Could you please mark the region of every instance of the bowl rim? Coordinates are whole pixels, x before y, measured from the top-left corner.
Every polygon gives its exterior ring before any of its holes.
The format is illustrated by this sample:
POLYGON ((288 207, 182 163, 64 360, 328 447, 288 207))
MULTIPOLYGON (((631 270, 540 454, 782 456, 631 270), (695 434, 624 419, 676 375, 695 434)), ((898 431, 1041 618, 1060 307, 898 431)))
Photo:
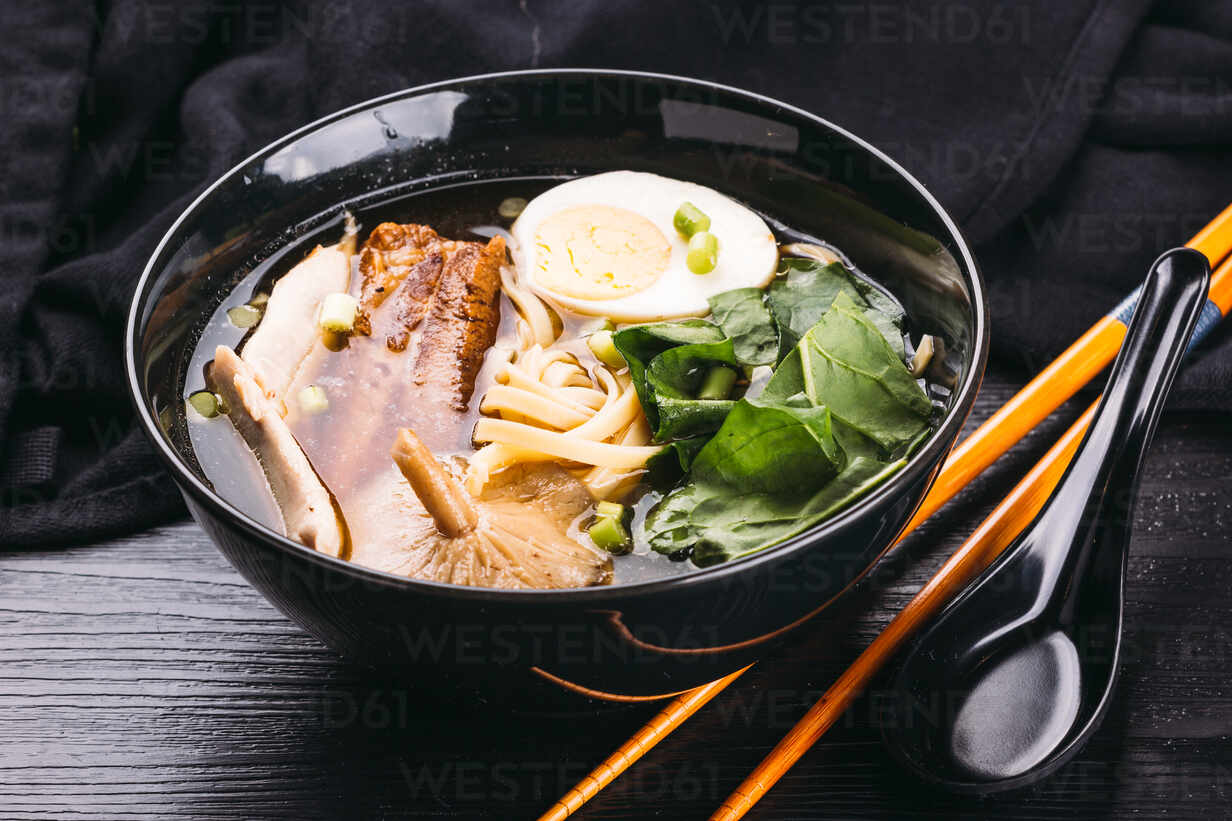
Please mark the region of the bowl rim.
MULTIPOLYGON (((510 70, 457 77, 411 87, 358 102, 312 121, 261 147, 214 180, 184 208, 153 249, 137 282, 128 313, 124 338, 124 365, 128 391, 145 434, 181 489, 212 513, 259 540, 292 555, 353 577, 357 581, 404 589, 419 594, 488 603, 531 604, 599 603, 611 599, 654 595, 668 589, 713 584, 762 565, 779 562, 823 536, 837 532, 864 507, 894 494, 913 476, 940 463, 954 443, 971 410, 983 376, 989 350, 988 303, 982 275, 964 234, 944 207, 923 184, 887 154, 859 136, 821 116, 766 95, 699 78, 645 71, 579 67, 510 70), (242 172, 250 164, 331 123, 383 104, 428 93, 499 80, 562 78, 566 77, 615 78, 697 87, 719 95, 732 96, 803 119, 843 137, 891 168, 932 210, 954 241, 954 252, 969 273, 966 283, 973 317, 971 363, 942 422, 896 475, 837 515, 797 535, 747 557, 663 579, 581 588, 514 590, 466 586, 411 578, 367 567, 321 553, 249 518, 198 478, 166 440, 144 398, 137 363, 141 332, 140 319, 157 275, 155 268, 172 240, 216 190, 242 172)), ((877 562, 875 556, 862 574, 877 562)))

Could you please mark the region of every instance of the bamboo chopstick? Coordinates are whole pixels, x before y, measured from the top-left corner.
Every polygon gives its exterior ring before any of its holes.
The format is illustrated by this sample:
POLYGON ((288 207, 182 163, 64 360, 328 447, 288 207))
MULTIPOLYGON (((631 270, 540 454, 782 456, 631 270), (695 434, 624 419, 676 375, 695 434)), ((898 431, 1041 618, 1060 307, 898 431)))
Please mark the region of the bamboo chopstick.
MULTIPOLYGON (((1130 312, 1138 294, 1136 290, 1118 308, 1102 319, 979 427, 951 453, 919 510, 900 534, 898 542, 936 511, 1111 362, 1124 338, 1128 316, 1120 317, 1127 305, 1130 312)), ((677 697, 580 783, 565 794, 539 821, 561 821, 608 784, 652 745, 667 735, 743 673, 747 668, 677 697), (617 771, 609 765, 618 755, 622 764, 617 771)), ((1189 241, 1188 246, 1203 253, 1213 264, 1232 252, 1232 205, 1228 206, 1189 241)), ((1232 268, 1226 265, 1219 268, 1212 277, 1209 297, 1222 316, 1227 314, 1232 303, 1232 268)))
POLYGON ((563 821, 623 772, 663 738, 753 665, 749 666, 678 696, 640 731, 619 748, 540 817, 539 821, 563 821))
POLYGON ((1063 474, 1095 413, 1097 401, 1080 417, 968 539, 814 705, 710 817, 712 821, 737 821, 809 750, 853 702, 896 651, 997 557, 1036 515, 1063 474))
MULTIPOLYGON (((819 740, 895 654, 920 629, 935 616, 1003 552, 1041 510, 1072 459, 1098 408, 1098 398, 1079 418, 892 621, 710 817, 710 821, 737 821, 819 740)), ((1215 317, 1196 328, 1190 350, 1232 309, 1232 257, 1217 268, 1208 292, 1208 307, 1215 317)))
MULTIPOLYGON (((951 452, 932 489, 906 528, 907 533, 931 515, 1106 367, 1115 357, 1126 334, 1129 317, 1138 299, 1140 285, 1119 305, 1095 324, 951 452)), ((1232 204, 1190 240, 1187 246, 1204 254, 1213 268, 1232 251, 1232 204)), ((1211 294, 1215 293, 1216 283, 1212 279, 1211 294)), ((1232 283, 1225 282, 1222 287, 1232 287, 1232 283)), ((1227 314, 1226 305, 1219 313, 1227 314)))

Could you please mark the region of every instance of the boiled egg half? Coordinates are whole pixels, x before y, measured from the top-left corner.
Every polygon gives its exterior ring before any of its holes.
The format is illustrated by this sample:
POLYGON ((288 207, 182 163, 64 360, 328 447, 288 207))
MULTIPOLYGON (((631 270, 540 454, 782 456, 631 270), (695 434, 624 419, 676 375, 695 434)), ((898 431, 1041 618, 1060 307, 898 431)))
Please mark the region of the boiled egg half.
POLYGON ((708 296, 741 287, 763 287, 774 277, 778 256, 776 240, 767 225, 756 213, 708 187, 644 172, 616 171, 580 178, 559 185, 531 200, 512 226, 520 275, 537 294, 575 313, 632 322, 705 315, 709 312, 708 296), (715 269, 702 275, 691 272, 685 263, 689 241, 672 226, 676 210, 687 201, 711 218, 709 231, 718 239, 719 251, 715 269))

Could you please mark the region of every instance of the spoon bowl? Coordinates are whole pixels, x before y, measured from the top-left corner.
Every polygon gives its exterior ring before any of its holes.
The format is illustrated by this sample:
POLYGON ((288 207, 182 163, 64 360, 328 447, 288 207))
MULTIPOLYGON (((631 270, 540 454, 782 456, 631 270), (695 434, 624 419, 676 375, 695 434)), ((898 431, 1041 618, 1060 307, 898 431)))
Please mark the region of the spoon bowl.
POLYGON ((882 736, 892 754, 925 781, 958 793, 989 793, 1024 787, 1046 777, 1071 758, 1097 728, 1106 711, 1118 673, 1127 553, 1139 470, 1170 387, 1197 322, 1209 283, 1209 265, 1202 253, 1177 248, 1162 255, 1152 267, 1096 415, 1071 465, 1038 516, 985 572, 912 644, 898 670, 882 736))

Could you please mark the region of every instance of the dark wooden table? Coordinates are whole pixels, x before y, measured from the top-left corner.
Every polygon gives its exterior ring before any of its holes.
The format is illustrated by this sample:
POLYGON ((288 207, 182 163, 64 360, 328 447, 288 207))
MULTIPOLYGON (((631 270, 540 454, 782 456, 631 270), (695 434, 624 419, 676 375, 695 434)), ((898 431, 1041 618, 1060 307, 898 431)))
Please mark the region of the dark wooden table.
MULTIPOLYGON (((611 708, 579 702, 571 710, 426 704, 402 684, 345 664, 277 612, 242 581, 194 524, 186 522, 107 543, 44 551, 0 551, 0 819, 285 818, 533 818, 656 710, 651 706, 611 708)), ((860 703, 749 816, 762 819, 960 819, 1232 818, 1232 523, 1232 427, 1227 418, 1171 416, 1162 424, 1142 483, 1130 567, 1126 663, 1113 712, 1081 757, 1032 793, 982 802, 926 792, 887 759, 878 742, 876 693, 860 703)), ((578 819, 703 818, 733 788, 1076 415, 1076 401, 1006 457, 960 499, 913 536, 836 613, 747 675, 578 814, 578 819)), ((980 420, 1014 391, 1011 380, 989 376, 975 417, 980 420)))

